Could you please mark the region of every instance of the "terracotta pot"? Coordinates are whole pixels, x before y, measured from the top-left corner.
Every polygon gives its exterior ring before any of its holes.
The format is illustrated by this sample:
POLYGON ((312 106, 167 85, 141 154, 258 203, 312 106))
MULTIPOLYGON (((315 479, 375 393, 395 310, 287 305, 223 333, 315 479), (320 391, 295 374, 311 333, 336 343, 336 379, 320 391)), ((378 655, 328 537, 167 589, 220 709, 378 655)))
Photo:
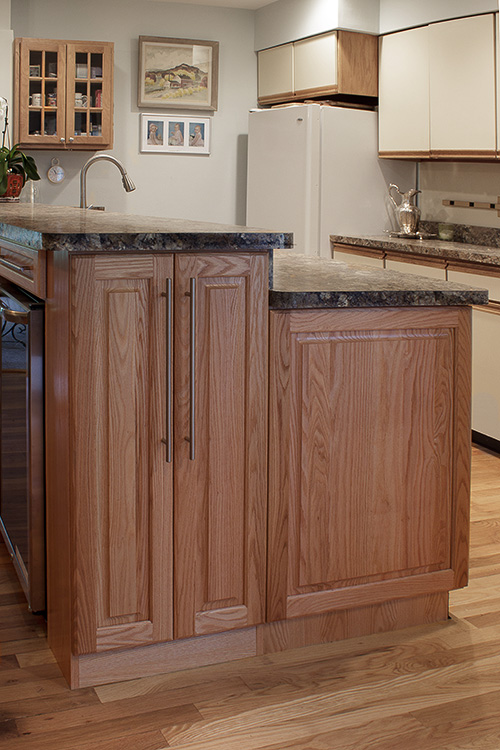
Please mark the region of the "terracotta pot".
POLYGON ((7 174, 7 187, 6 191, 3 196, 4 197, 14 198, 19 197, 21 190, 23 186, 23 179, 21 175, 15 174, 7 174))

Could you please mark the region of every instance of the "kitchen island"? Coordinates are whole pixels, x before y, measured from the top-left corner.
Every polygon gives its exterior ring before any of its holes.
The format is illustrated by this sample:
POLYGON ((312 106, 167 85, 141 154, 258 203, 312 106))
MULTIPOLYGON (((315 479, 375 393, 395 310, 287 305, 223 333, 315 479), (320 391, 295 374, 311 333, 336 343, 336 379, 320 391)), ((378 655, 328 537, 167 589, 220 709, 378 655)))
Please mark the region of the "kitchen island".
MULTIPOLYGON (((46 370, 48 621, 49 643, 73 688, 170 671, 446 618, 449 589, 466 585, 469 487, 470 305, 488 301, 486 292, 397 274, 380 279, 335 263, 281 251, 291 242, 289 236, 244 228, 176 222, 45 207, 1 207, 0 244, 9 264, 0 272, 21 283, 24 275, 11 269, 14 255, 39 261, 38 280, 45 276, 46 370)), ((38 275, 24 263, 27 284, 38 275)))

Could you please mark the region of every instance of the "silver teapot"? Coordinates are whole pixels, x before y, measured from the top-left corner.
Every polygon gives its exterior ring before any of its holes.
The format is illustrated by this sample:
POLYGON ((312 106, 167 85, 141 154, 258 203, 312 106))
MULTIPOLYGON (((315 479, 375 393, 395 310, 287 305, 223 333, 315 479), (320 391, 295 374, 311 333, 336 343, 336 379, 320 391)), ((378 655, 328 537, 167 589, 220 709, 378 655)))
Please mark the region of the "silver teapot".
POLYGON ((399 227, 400 233, 406 235, 416 235, 421 213, 420 209, 413 203, 414 196, 422 191, 413 188, 406 192, 402 192, 396 184, 389 184, 389 196, 393 204, 399 227), (395 189, 401 197, 401 202, 398 204, 390 192, 395 189))

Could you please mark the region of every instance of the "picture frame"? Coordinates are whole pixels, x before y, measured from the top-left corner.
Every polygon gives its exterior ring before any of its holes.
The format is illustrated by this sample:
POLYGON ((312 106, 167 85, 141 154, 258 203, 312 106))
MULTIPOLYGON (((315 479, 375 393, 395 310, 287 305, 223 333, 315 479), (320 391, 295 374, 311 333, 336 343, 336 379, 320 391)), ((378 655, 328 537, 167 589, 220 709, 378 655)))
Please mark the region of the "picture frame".
POLYGON ((208 110, 216 111, 218 104, 218 73, 219 43, 215 41, 171 38, 139 36, 139 47, 138 107, 208 110))
POLYGON ((165 115, 159 115, 155 113, 141 113, 140 118, 140 148, 141 152, 176 153, 198 155, 210 153, 210 130, 211 122, 209 117, 177 117, 173 114, 165 115))

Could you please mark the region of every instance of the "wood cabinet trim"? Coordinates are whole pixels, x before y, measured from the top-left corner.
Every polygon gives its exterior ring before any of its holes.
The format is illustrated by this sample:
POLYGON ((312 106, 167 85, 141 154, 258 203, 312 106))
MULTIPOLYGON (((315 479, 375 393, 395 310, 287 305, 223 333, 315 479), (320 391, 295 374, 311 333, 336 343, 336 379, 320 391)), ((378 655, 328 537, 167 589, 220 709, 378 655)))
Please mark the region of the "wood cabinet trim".
POLYGON ((386 601, 448 591, 454 587, 454 574, 452 570, 444 570, 419 575, 409 576, 393 580, 378 581, 371 583, 360 591, 360 586, 354 586, 333 591, 322 591, 289 597, 287 608, 287 617, 293 618, 321 614, 332 611, 349 609, 353 607, 381 604, 386 601))
POLYGON ((46 251, 33 249, 19 245, 0 238, 0 275, 6 279, 16 284, 27 291, 42 299, 46 297, 46 251))
POLYGON ((333 249, 348 254, 369 257, 375 257, 383 260, 385 257, 385 250, 377 248, 367 248, 360 246, 337 243, 332 241, 333 249))

